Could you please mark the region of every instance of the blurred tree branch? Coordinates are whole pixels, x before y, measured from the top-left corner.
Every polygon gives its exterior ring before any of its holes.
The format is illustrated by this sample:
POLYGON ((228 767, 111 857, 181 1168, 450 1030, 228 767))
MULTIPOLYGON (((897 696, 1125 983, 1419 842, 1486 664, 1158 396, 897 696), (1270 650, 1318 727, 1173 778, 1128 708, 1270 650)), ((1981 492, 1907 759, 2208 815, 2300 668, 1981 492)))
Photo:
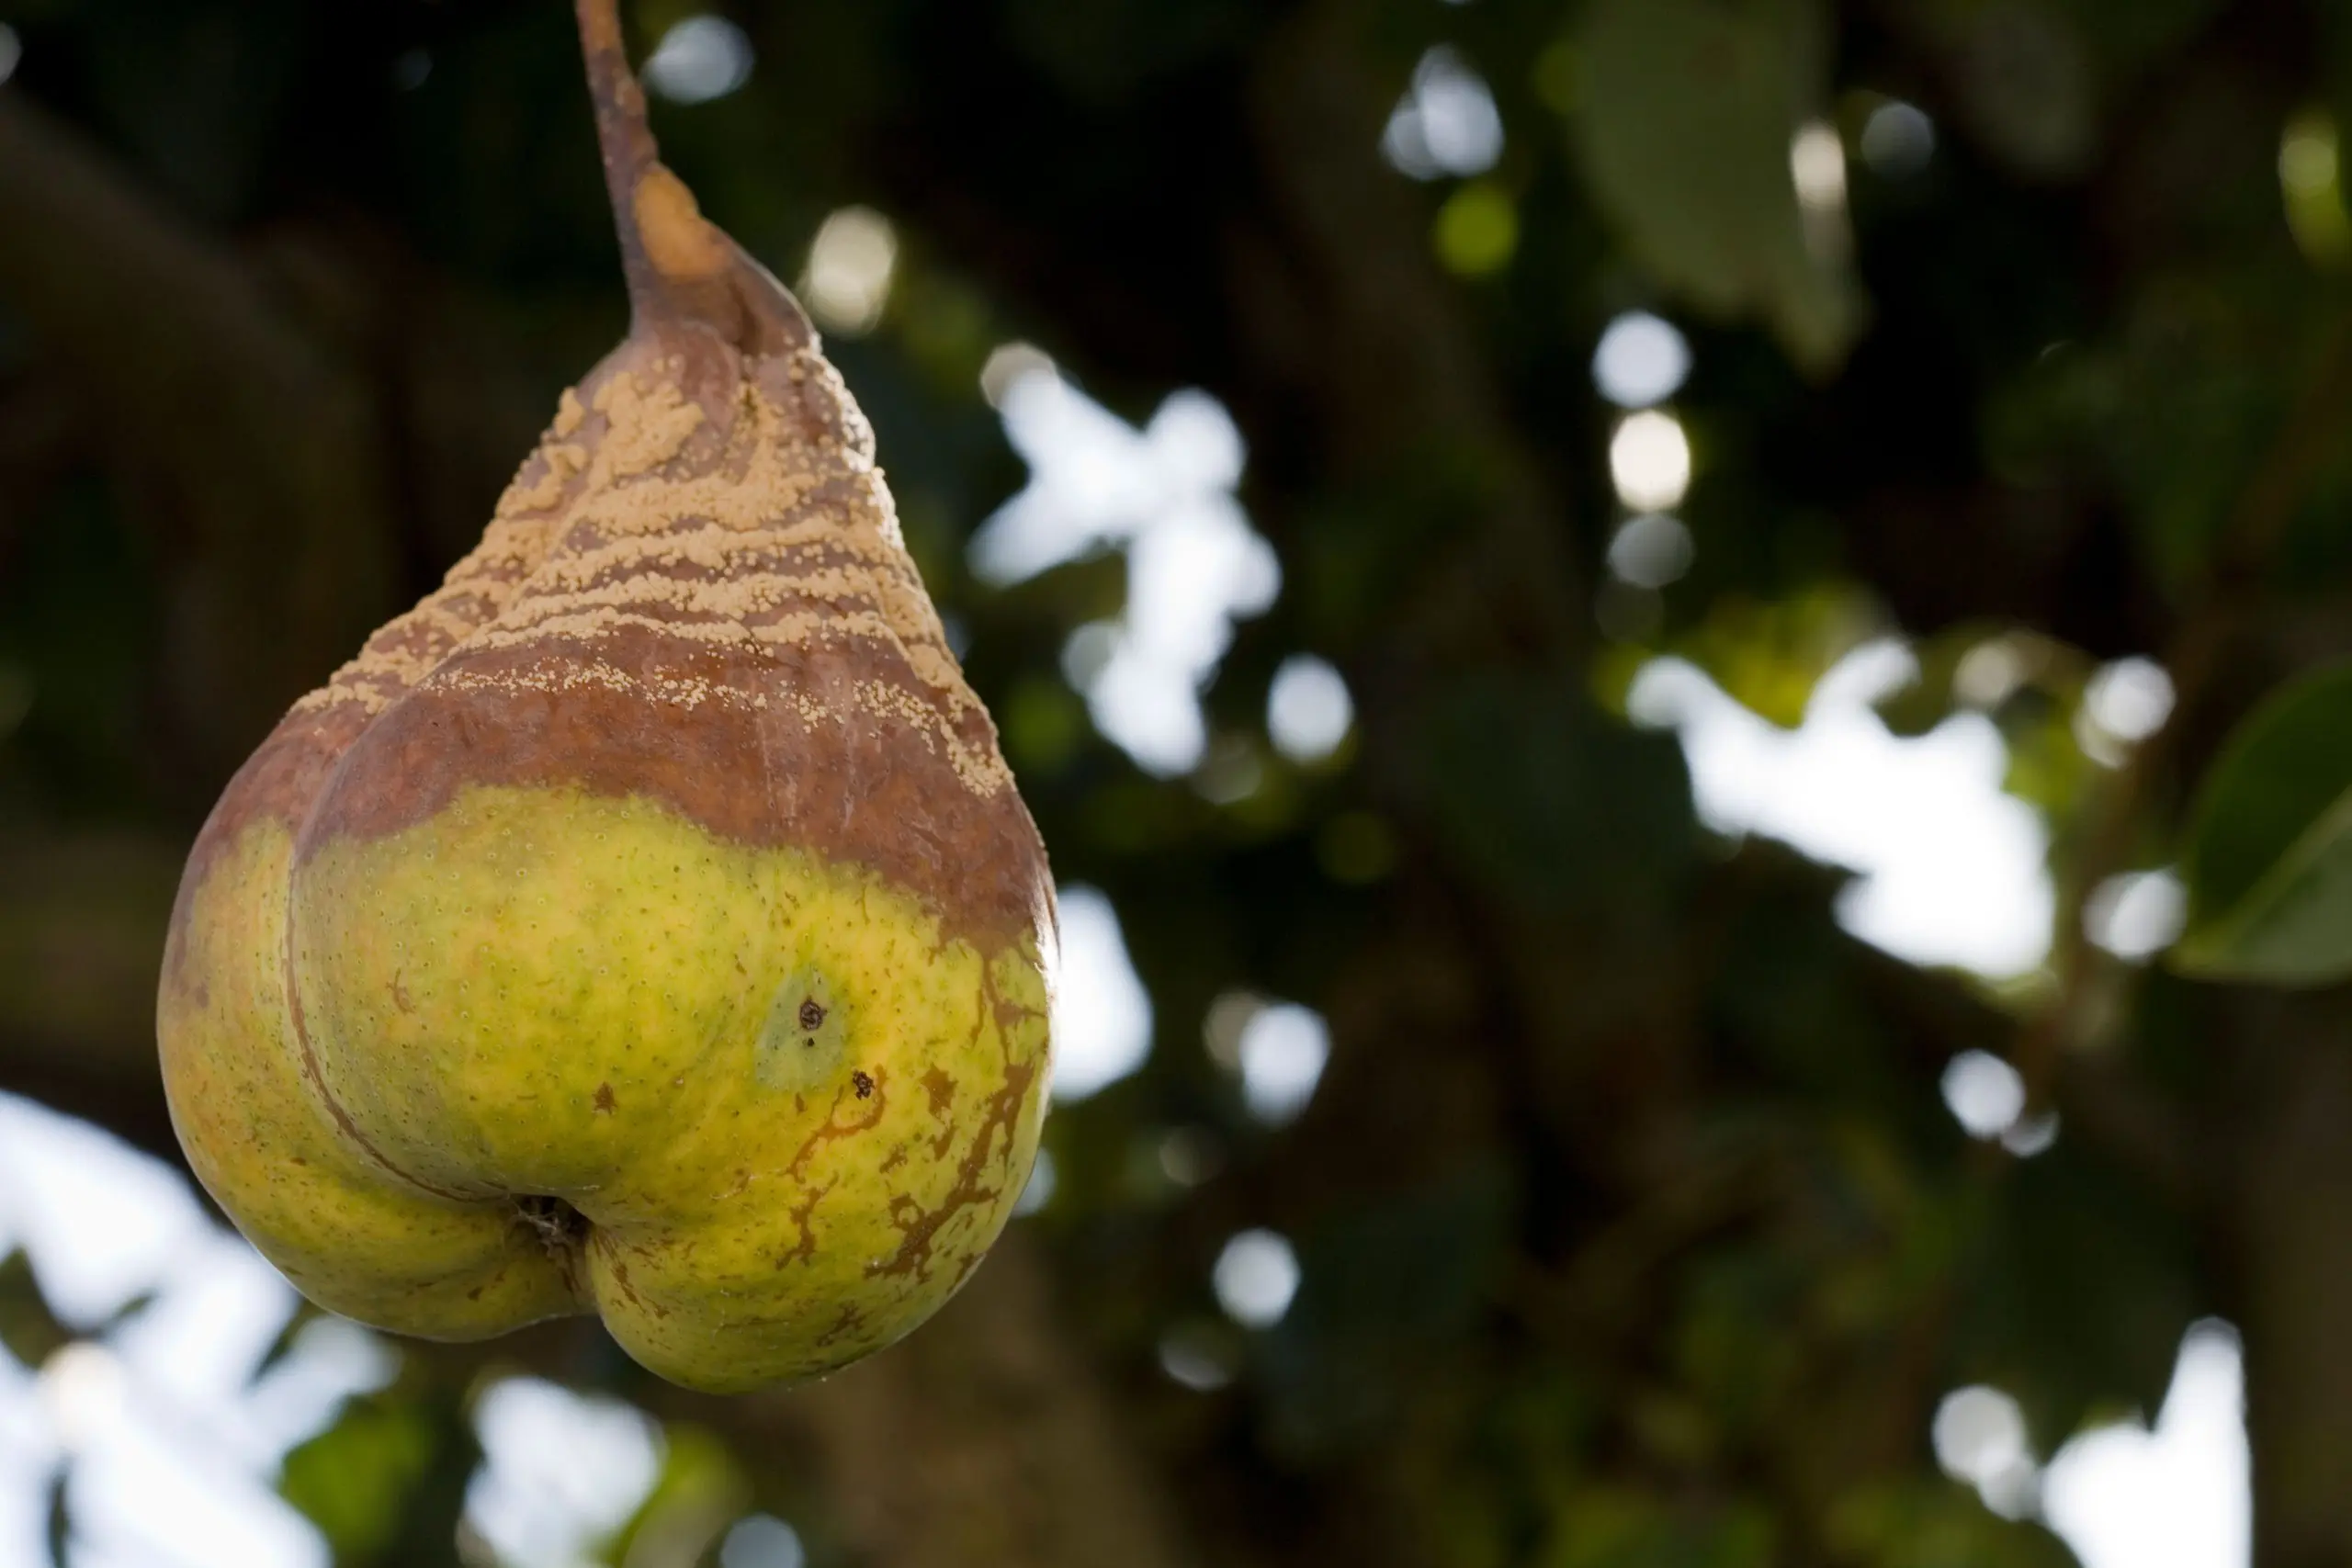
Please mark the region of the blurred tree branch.
POLYGON ((129 514, 159 524, 155 545, 175 560, 167 617, 174 712, 209 772, 220 773, 316 675, 348 655, 355 636, 390 609, 391 495, 366 385, 307 338, 263 292, 252 270, 219 243, 167 212, 76 134, 15 92, 0 96, 0 229, 17 238, 0 249, 0 297, 38 327, 51 362, 88 401, 118 472, 140 493, 129 514))
POLYGON ((997 1562, 1033 1568, 1171 1568, 1193 1560, 1153 1469, 1139 1459, 1086 1365, 1083 1340, 1067 1334, 1044 1254, 1018 1229, 1002 1239, 969 1286, 938 1319, 899 1347, 788 1399, 808 1427, 829 1476, 842 1527, 867 1559, 897 1568, 957 1568, 997 1562))
POLYGON ((134 1143, 177 1163, 179 1156, 163 1105, 153 1044, 153 1002, 162 942, 183 850, 167 840, 109 832, 0 844, 0 863, 8 865, 13 895, 0 908, 0 1086, 107 1125, 134 1143))

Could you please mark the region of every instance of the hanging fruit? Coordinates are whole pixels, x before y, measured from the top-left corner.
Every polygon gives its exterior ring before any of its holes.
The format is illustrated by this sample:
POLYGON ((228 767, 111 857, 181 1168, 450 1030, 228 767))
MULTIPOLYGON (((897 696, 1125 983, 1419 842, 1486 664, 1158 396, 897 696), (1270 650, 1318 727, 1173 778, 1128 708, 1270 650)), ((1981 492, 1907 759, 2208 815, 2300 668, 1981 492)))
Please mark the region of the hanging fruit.
POLYGON ((866 423, 792 297, 712 223, 657 155, 610 0, 579 0, 580 24, 634 318, 628 337, 569 392, 469 557, 290 712, 233 780, 194 845, 173 918, 158 1005, 162 1062, 175 1122, 196 1174, 248 1237, 314 1302, 371 1325, 435 1338, 485 1337, 551 1315, 595 1311, 630 1355, 676 1382, 720 1392, 824 1372, 890 1343, 935 1311, 974 1270, 1003 1225, 1033 1164, 1046 1091, 1051 886, 1042 846, 904 546, 866 423))

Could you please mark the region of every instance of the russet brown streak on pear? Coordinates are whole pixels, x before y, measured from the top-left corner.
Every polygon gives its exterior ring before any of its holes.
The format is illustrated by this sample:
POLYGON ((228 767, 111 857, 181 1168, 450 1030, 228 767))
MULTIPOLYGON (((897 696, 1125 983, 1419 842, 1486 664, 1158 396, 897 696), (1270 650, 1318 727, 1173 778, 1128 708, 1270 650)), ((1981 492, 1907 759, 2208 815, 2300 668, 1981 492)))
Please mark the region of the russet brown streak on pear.
POLYGON ((846 1089, 837 1090, 826 1122, 811 1133, 785 1168, 787 1174, 797 1179, 808 1162, 820 1148, 835 1141, 870 1131, 880 1123, 887 1111, 888 1100, 879 1079, 868 1079, 868 1092, 855 1097, 859 1102, 873 1098, 871 1112, 865 1120, 844 1123, 838 1120, 843 1099, 852 1092, 846 1089))
MULTIPOLYGON (((825 1123, 812 1133, 784 1168, 791 1178, 799 1179, 807 1163, 823 1145, 873 1130, 884 1121, 888 1099, 861 1072, 855 1076, 869 1085, 867 1091, 855 1096, 860 1102, 873 1096, 872 1112, 864 1121, 843 1123, 837 1119, 847 1089, 837 1090, 825 1123)), ((802 1201, 789 1209, 799 1235, 794 1248, 777 1260, 777 1269, 814 1257, 816 1244, 812 1215, 820 1201, 837 1186, 839 1178, 821 1186, 808 1189, 802 1201)))
MULTIPOLYGON (((933 1158, 944 1157, 953 1142, 957 1127, 949 1112, 953 1107, 954 1079, 943 1070, 935 1066, 927 1070, 922 1081, 928 1099, 931 1114, 940 1124, 940 1132, 931 1145, 933 1158)), ((977 1041, 979 1026, 976 1024, 974 1034, 977 1041)))
POLYGON ((829 1182, 822 1186, 808 1189, 801 1201, 792 1206, 788 1212, 795 1224, 797 1238, 792 1247, 778 1258, 775 1267, 780 1270, 797 1262, 805 1262, 815 1256, 816 1234, 813 1227, 814 1212, 822 1199, 831 1191, 836 1183, 829 1182))
MULTIPOLYGON (((965 1209, 992 1201, 1001 1194, 1001 1188, 984 1185, 991 1149, 999 1132, 1003 1134, 1005 1160, 1010 1163, 1018 1145, 1018 1116, 1037 1072, 1037 1060, 1013 1061, 1011 1029, 1000 1028, 999 1043, 1004 1065, 1004 1080, 986 1102, 986 1111, 958 1165, 955 1183, 936 1206, 926 1209, 908 1193, 892 1194, 890 1211, 892 1221, 901 1231, 900 1246, 890 1258, 868 1263, 865 1271, 868 1278, 912 1273, 918 1279, 927 1276, 938 1232, 965 1209)), ((982 981, 1000 1020, 994 979, 982 981)), ((984 1026, 985 1019, 974 1021, 975 1040, 984 1026)))
MULTIPOLYGON (((303 837, 306 855, 336 837, 377 838, 425 819, 450 803, 464 784, 573 785, 595 795, 650 795, 718 835, 748 843, 803 849, 836 863, 862 863, 928 902, 949 934, 966 937, 982 953, 996 952, 1027 930, 1036 900, 1035 850, 990 802, 971 800, 946 762, 925 750, 910 726, 887 717, 865 728, 812 721, 790 707, 744 713, 706 708, 691 726, 673 726, 633 694, 584 687, 531 700, 515 692, 423 694, 383 714, 363 740, 379 788, 334 793, 303 837), (743 785, 767 753, 776 756, 792 786, 774 793, 743 785), (452 746, 463 746, 468 761, 463 778, 435 763, 452 746)), ((630 632, 607 638, 596 652, 560 646, 481 656, 477 670, 544 680, 548 665, 594 656, 634 675, 651 671, 713 683, 750 683, 773 673, 782 657, 676 649, 653 635, 630 632)), ((794 684, 821 691, 842 673, 813 654, 794 684)))
POLYGON ((864 1325, 864 1315, 854 1304, 844 1303, 832 1324, 820 1335, 816 1342, 820 1347, 831 1346, 864 1325))

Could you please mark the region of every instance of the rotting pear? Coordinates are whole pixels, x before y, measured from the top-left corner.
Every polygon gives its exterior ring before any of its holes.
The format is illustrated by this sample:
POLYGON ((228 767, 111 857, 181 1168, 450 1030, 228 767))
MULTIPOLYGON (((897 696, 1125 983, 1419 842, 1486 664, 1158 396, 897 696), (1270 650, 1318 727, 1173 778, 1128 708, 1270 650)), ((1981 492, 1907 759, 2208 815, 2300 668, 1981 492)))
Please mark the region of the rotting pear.
POLYGON ((174 1122, 197 1175, 244 1234, 313 1302, 379 1327, 437 1338, 483 1337, 550 1316, 594 1310, 632 1357, 680 1384, 723 1392, 817 1374, 888 1345, 941 1306, 1000 1234, 1034 1160, 1047 1082, 1051 887, 1042 846, 904 547, 865 421, 792 298, 711 223, 656 155, 609 0, 579 0, 580 22, 634 313, 631 334, 573 390, 500 503, 478 549, 288 716, 231 784, 195 844, 172 919, 159 998, 160 1051, 174 1122))

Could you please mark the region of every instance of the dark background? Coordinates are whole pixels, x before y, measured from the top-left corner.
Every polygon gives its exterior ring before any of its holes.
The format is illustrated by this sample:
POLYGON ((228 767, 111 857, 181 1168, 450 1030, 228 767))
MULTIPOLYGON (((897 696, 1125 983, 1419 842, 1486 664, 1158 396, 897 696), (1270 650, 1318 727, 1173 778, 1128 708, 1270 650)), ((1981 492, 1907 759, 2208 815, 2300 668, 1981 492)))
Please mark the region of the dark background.
MULTIPOLYGON (((2079 934, 2090 888, 2178 855, 2188 798, 2226 732, 2267 689, 2352 644, 2350 231, 2334 179, 2281 187, 2281 141, 2320 145, 2352 79, 2352 15, 2313 0, 783 0, 724 6, 757 51, 750 82, 710 104, 654 106, 666 152, 713 216, 789 282, 827 212, 858 202, 888 215, 902 252, 880 326, 831 348, 868 412, 931 591, 956 623, 1060 877, 1107 892, 1155 1009, 1157 1048, 1142 1071, 1053 1118, 1057 1190, 932 1326, 821 1389, 717 1403, 661 1388, 578 1325, 466 1350, 424 1348, 288 1468, 382 1491, 385 1506, 322 1517, 348 1564, 449 1562, 473 1440, 463 1401, 492 1364, 616 1393, 714 1442, 694 1462, 800 1525, 813 1562, 892 1568, 1125 1568, 1205 1562, 1566 1568, 2068 1563, 2064 1547, 1939 1471, 1928 1433, 1947 1391, 1988 1382, 2016 1396, 2044 1456, 2087 1422, 2159 1405, 2186 1326, 2218 1314, 2245 1337, 2259 1568, 2352 1562, 2352 1071, 2342 995, 2205 986, 2110 958, 2079 934), (1827 665, 1870 635, 1913 638, 1924 675, 1886 707, 1905 734, 1948 716, 1961 653, 2020 630, 2034 667, 1990 712, 2052 838, 2061 935, 2041 972, 2004 987, 1900 963, 1838 928, 1839 870, 1700 828, 1674 738, 1625 723, 1622 694, 1646 652, 1675 651, 1781 723, 1827 665), (1094 732, 1058 664, 1068 633, 1123 602, 1115 552, 999 591, 974 581, 962 543, 1024 478, 978 383, 990 350, 1019 338, 1135 422, 1185 386, 1221 399, 1249 444, 1240 499, 1285 566, 1280 602, 1241 626, 1208 698, 1217 757, 1258 785, 1149 777, 1094 732), (1657 594, 1611 579, 1610 409, 1589 370, 1603 326, 1639 307, 1689 333, 1696 368, 1674 403, 1698 453, 1691 571, 1657 594), (1269 1130, 1199 1041, 1213 999, 1244 987, 1326 1014, 1333 1056, 1305 1116, 1269 1130), (1416 182, 1382 161, 1382 128, 1427 50, 1444 43, 1489 84, 1507 137, 1491 171, 1416 182), (1346 671, 1359 725, 1333 762, 1294 767, 1266 747, 1267 681, 1302 649, 1346 671), (2159 660, 2179 692, 2172 725, 2114 766, 2084 756, 2075 722, 2089 672, 2127 654, 2159 660), (1937 1086, 1964 1050, 2009 1059, 2062 1132, 2030 1160, 1963 1134, 1937 1086), (1248 1333, 1221 1315, 1208 1281, 1227 1236, 1261 1225, 1293 1239, 1304 1283, 1278 1325, 1248 1333), (1788 175, 1789 136, 1817 118, 1843 137, 1849 198, 1808 243, 1788 175), (1870 115, 1894 96, 1931 117, 1933 155, 1891 174, 1857 155, 1870 115), (417 1461, 370 1459, 384 1421, 429 1435, 417 1461), (1171 1341, 1223 1371, 1205 1392, 1162 1371, 1171 1341)), ((226 777, 284 709, 467 548, 564 387, 621 335, 625 310, 568 10, 554 0, 0 0, 23 60, 0 93, 0 1084, 175 1159, 153 1062, 153 976, 179 857, 226 777)), ((20 1266, 0 1271, 8 1346, 33 1365, 67 1339, 20 1266)), ((628 6, 640 55, 690 7, 628 6)))

